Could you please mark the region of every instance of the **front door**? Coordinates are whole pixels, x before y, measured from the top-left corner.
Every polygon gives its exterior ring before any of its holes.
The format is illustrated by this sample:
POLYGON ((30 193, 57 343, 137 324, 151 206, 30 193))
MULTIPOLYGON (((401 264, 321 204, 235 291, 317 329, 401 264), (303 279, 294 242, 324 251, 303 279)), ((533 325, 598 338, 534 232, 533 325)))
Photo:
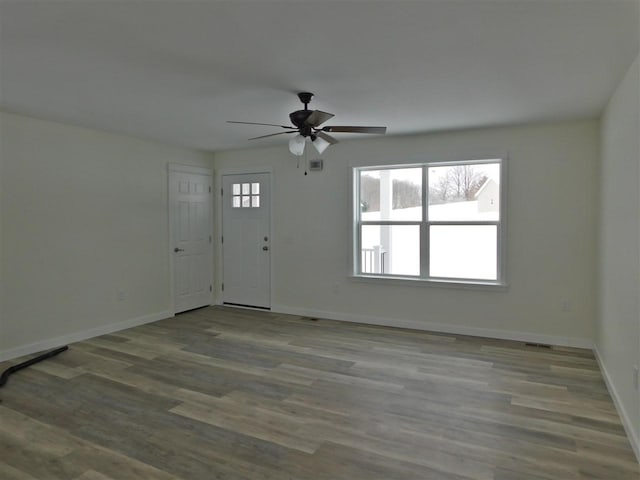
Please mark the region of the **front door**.
POLYGON ((211 223, 211 174, 187 172, 196 168, 172 166, 169 176, 170 200, 171 253, 173 261, 173 275, 174 309, 176 313, 212 304, 212 279, 213 273, 211 223), (173 171, 181 168, 186 171, 173 171))
POLYGON ((223 226, 222 239, 223 267, 223 303, 235 305, 270 309, 270 173, 257 173, 252 174, 222 175, 222 206, 223 226))

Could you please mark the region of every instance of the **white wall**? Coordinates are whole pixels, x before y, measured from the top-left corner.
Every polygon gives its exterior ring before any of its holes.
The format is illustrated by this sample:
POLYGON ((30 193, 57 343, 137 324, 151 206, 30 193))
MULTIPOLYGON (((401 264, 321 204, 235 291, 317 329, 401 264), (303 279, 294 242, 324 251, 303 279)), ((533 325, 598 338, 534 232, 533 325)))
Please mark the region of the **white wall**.
POLYGON ((1 111, 0 113, 0 352, 3 350, 2 342, 4 327, 4 311, 2 298, 3 294, 2 294, 4 286, 4 277, 2 273, 3 255, 3 246, 4 242, 3 237, 2 212, 3 184, 4 158, 3 152, 4 150, 4 136, 2 135, 3 127, 3 119, 1 111))
POLYGON ((611 99, 603 115, 601 128, 602 146, 599 263, 599 301, 596 340, 596 348, 613 396, 616 401, 640 460, 640 394, 633 384, 633 365, 640 365, 640 145, 640 62, 637 57, 611 99))
POLYGON ((59 341, 102 333, 108 330, 171 315, 167 203, 167 163, 177 163, 211 167, 211 155, 199 152, 11 114, 0 113, 2 183, 0 208, 1 242, 1 311, 4 322, 0 331, 0 360, 54 345, 59 341), (125 300, 118 300, 118 290, 124 292, 125 300))
POLYGON ((599 151, 597 121, 575 122, 488 129, 427 135, 344 141, 324 152, 325 170, 305 176, 286 146, 215 153, 215 170, 267 166, 274 167, 273 217, 274 231, 272 246, 273 273, 272 300, 274 310, 303 314, 435 329, 585 346, 590 346, 594 332, 597 181, 596 176, 599 151), (349 193, 349 166, 462 159, 500 155, 506 152, 508 156, 508 226, 507 270, 509 286, 507 290, 479 290, 365 283, 348 279, 351 217, 349 193), (563 298, 570 302, 570 311, 560 311, 563 298))

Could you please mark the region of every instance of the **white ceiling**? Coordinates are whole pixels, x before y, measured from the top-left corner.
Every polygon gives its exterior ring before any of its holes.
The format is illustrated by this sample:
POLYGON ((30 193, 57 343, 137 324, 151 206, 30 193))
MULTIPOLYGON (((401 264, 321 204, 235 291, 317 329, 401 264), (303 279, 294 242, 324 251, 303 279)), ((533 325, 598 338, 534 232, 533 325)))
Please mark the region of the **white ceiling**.
POLYGON ((3 110, 203 149, 219 150, 286 142, 284 136, 248 143, 246 138, 279 131, 271 127, 232 125, 225 120, 287 123, 288 113, 302 107, 294 93, 305 89, 317 94, 310 106, 337 115, 326 124, 387 125, 389 134, 395 134, 597 116, 638 52, 638 0, 563 0, 327 1, 202 1, 72 0, 58 1, 0 0, 0 104, 3 110))

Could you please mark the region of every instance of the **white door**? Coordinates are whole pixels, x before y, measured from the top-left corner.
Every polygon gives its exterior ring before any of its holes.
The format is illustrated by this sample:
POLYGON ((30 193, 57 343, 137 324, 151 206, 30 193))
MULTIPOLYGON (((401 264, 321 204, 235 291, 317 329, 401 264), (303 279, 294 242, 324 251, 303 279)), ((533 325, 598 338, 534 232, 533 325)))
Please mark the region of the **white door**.
POLYGON ((169 166, 172 170, 169 175, 170 201, 171 254, 173 263, 174 311, 177 313, 211 304, 213 267, 212 257, 211 204, 211 174, 189 173, 188 170, 198 170, 192 167, 169 166), (182 169, 187 171, 174 171, 182 169))
POLYGON ((261 308, 270 308, 270 173, 265 173, 254 174, 222 175, 222 206, 223 226, 222 239, 223 261, 223 303, 261 308))

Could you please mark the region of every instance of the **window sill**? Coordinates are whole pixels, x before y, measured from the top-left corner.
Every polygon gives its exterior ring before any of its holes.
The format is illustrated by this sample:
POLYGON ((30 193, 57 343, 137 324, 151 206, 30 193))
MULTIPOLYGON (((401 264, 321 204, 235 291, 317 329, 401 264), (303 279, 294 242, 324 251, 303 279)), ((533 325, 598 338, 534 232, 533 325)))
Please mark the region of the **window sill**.
POLYGON ((509 286, 505 283, 489 281, 473 281, 467 280, 463 281, 455 280, 427 279, 408 277, 398 277, 370 275, 350 275, 349 279, 355 282, 367 283, 383 285, 393 285, 431 287, 450 288, 468 290, 503 291, 507 291, 509 286))

